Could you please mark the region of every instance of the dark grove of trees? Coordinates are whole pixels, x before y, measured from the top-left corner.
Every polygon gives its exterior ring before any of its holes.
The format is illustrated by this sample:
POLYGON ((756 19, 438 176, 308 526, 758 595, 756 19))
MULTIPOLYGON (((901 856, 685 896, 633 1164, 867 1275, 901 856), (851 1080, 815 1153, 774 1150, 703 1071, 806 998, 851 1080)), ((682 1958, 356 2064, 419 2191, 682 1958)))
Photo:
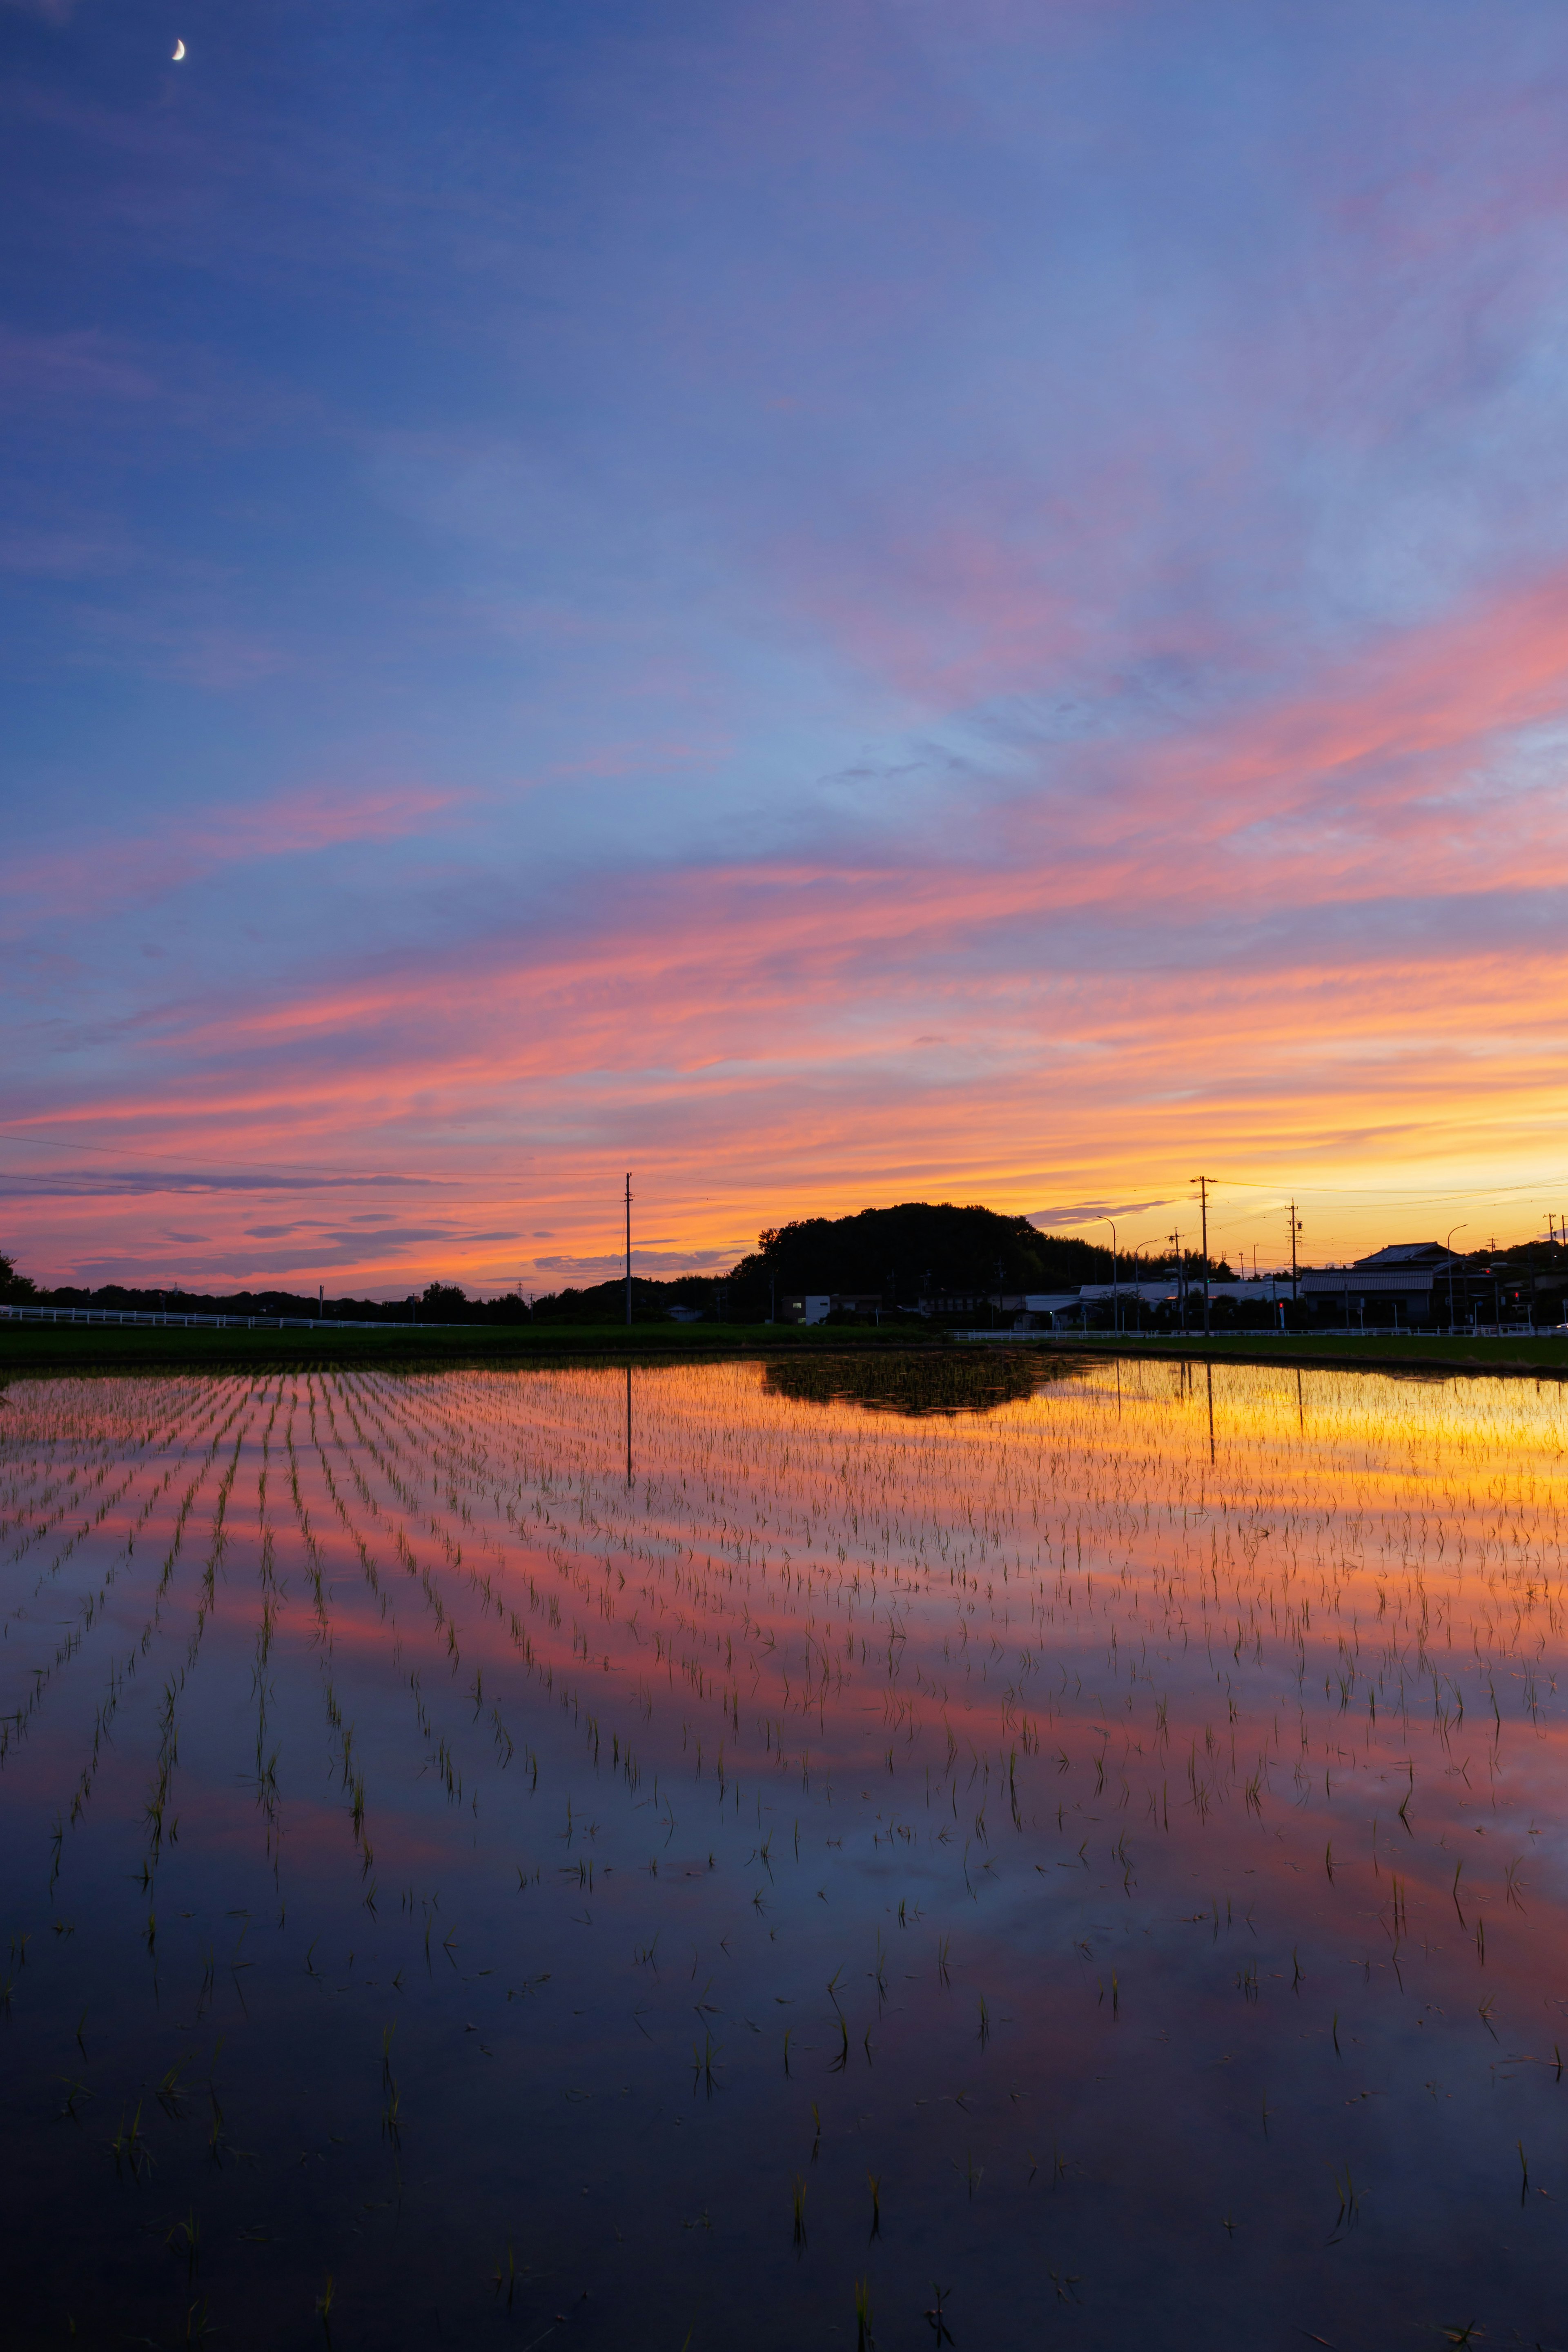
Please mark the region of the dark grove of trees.
POLYGON ((862 1212, 844 1218, 799 1220, 762 1234, 757 1250, 741 1261, 729 1278, 737 1319, 760 1319, 769 1313, 770 1293, 781 1297, 791 1291, 854 1292, 879 1297, 889 1309, 942 1297, 979 1297, 998 1290, 1008 1293, 1058 1291, 1111 1278, 1111 1249, 1073 1238, 1042 1234, 1024 1215, 1006 1216, 983 1207, 919 1202, 862 1212))
POLYGON ((11 1262, 0 1256, 0 1301, 128 1312, 345 1320, 358 1322, 408 1323, 412 1318, 436 1321, 519 1322, 527 1320, 527 1307, 515 1297, 495 1300, 470 1300, 458 1285, 430 1284, 423 1294, 393 1302, 341 1296, 319 1304, 316 1295, 273 1290, 210 1294, 173 1287, 147 1288, 111 1284, 90 1288, 72 1286, 41 1289, 26 1277, 5 1273, 11 1262))
MULTIPOLYGON (((667 1282, 634 1277, 633 1313, 636 1321, 665 1319, 677 1310, 686 1318, 742 1323, 765 1322, 791 1292, 854 1293, 881 1300, 884 1320, 924 1298, 1067 1289, 1111 1277, 1111 1251, 1081 1241, 1042 1234, 1024 1216, 1006 1216, 980 1206, 909 1203, 839 1218, 799 1220, 762 1234, 758 1247, 721 1277, 686 1276, 667 1282)), ((534 1318, 565 1323, 617 1322, 626 1318, 625 1277, 535 1300, 534 1318)))

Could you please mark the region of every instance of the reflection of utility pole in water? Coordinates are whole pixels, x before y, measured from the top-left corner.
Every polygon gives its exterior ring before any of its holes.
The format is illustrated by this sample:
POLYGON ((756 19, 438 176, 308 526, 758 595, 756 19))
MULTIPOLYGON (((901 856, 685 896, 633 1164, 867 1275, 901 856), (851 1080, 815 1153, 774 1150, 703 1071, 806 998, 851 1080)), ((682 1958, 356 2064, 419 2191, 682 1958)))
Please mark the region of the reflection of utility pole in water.
POLYGON ((632 1449, 632 1367, 629 1360, 626 1366, 626 1485, 629 1491, 634 1482, 632 1449))
POLYGON ((1212 1369, 1212 1362, 1205 1358, 1205 1374, 1211 1466, 1215 1460, 1212 1369))
POLYGON ((1296 1379, 1298 1393, 1299 1433, 1304 1434, 1304 1407, 1301 1370, 1298 1366, 1296 1379))

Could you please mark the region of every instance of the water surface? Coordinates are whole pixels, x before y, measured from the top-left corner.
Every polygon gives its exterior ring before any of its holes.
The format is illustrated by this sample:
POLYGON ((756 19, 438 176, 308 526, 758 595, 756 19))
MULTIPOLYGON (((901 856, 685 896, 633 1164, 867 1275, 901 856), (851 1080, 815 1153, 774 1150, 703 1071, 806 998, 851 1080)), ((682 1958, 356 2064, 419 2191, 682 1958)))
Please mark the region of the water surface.
POLYGON ((1563 1393, 1555 1386, 1164 1366, 938 1370, 840 1365, 11 1383, 0 1406, 0 1850, 9 2340, 282 2346, 858 2344, 881 2346, 1383 2345, 1563 2343, 1564 2156, 1563 1393))

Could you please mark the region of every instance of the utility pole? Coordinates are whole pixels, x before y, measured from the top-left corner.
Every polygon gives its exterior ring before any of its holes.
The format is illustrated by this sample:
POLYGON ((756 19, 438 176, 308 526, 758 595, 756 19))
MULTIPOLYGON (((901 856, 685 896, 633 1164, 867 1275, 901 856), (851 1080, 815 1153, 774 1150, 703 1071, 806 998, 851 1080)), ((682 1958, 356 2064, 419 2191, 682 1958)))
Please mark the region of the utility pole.
POLYGON ((1297 1303, 1299 1299, 1299 1289, 1297 1255, 1297 1237, 1302 1229, 1302 1225, 1296 1216, 1296 1204, 1293 1198, 1289 1204, 1289 1217, 1291 1260, 1292 1302, 1297 1303))
POLYGON ((1178 1295, 1179 1313, 1183 1333, 1186 1328, 1186 1318, 1184 1266, 1181 1248, 1181 1235, 1178 1228, 1170 1237, 1176 1257, 1176 1268, 1178 1279, 1178 1295))
POLYGON ((1206 1232, 1206 1195, 1208 1183, 1214 1181, 1202 1176, 1191 1180, 1199 1183, 1202 1215, 1202 1249, 1204 1270, 1204 1326, 1205 1337, 1211 1335, 1210 1279, 1206 1232))
POLYGON ((1526 1268, 1526 1288, 1528 1295, 1528 1318, 1532 1328, 1534 1319, 1535 1276, 1533 1244, 1532 1239, 1525 1246, 1526 1268))
POLYGON ((1116 1222, 1109 1216, 1101 1215, 1093 1221, 1110 1223, 1112 1232, 1113 1285, 1113 1328, 1119 1336, 1121 1328, 1118 1242, 1116 1222))
POLYGON ((1447 1252, 1450 1310, 1449 1332, 1451 1336, 1455 1328, 1454 1260, 1451 1245, 1453 1233, 1466 1228, 1462 1223, 1450 1229, 1446 1238, 1445 1247, 1447 1252))
POLYGON ((626 1324, 630 1327, 632 1320, 631 1209, 632 1200, 631 1178, 629 1171, 626 1177, 625 1204, 626 1213, 626 1324))

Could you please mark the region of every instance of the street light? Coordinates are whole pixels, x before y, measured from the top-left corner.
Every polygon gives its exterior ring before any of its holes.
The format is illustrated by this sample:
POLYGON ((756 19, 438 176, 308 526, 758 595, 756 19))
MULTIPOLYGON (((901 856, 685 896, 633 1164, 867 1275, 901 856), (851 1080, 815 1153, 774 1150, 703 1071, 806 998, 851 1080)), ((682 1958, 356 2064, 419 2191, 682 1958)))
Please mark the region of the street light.
POLYGON ((1448 1261, 1448 1284, 1450 1294, 1450 1337, 1455 1329, 1455 1316, 1453 1270, 1453 1255, 1451 1249, 1452 1232, 1466 1229, 1466 1224, 1463 1221, 1449 1230, 1445 1244, 1448 1261))
POLYGON ((1106 1222, 1111 1228, 1113 1238, 1113 1325, 1115 1332, 1121 1335, 1118 1269, 1117 1231, 1115 1221, 1107 1215, 1100 1215, 1092 1221, 1106 1222))

